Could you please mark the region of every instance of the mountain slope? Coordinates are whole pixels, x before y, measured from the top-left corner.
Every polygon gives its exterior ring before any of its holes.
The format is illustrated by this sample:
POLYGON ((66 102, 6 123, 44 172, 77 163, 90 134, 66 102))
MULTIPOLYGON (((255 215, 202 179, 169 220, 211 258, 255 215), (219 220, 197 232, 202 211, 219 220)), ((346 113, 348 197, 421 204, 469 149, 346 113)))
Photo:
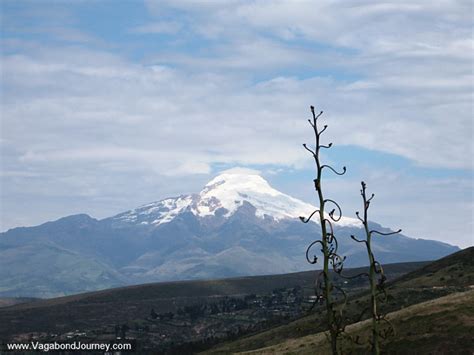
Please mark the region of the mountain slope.
MULTIPOLYGON (((0 235, 0 296, 22 296, 49 297, 121 285, 170 280, 201 279, 294 272, 312 269, 305 259, 304 254, 307 246, 320 235, 318 223, 302 224, 298 217, 302 215, 308 216, 316 207, 275 190, 260 175, 222 174, 210 181, 200 193, 170 198, 148 204, 103 220, 97 220, 85 215, 70 216, 35 227, 13 229, 0 235)), ((433 260, 456 251, 457 247, 434 241, 409 238, 402 235, 376 237, 373 247, 381 262, 388 263, 411 261, 433 260)), ((340 243, 340 254, 347 256, 347 266, 361 266, 366 264, 366 253, 362 245, 353 242, 348 236, 361 234, 359 221, 353 218, 344 217, 334 226, 340 243)), ((386 230, 374 223, 373 228, 386 230)))

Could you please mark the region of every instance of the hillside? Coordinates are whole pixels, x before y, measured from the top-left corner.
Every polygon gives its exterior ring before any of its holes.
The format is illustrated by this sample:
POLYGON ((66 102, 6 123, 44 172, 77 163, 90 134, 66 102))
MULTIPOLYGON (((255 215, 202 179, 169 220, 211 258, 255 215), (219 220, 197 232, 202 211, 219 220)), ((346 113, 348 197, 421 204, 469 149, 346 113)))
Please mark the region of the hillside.
MULTIPOLYGON (((474 283, 474 247, 470 247, 427 265, 417 270, 413 271, 390 283, 389 292, 392 300, 382 308, 384 313, 396 312, 402 308, 428 301, 437 299, 444 296, 467 291, 474 283)), ((295 340, 295 344, 306 344, 302 339, 307 336, 311 337, 320 332, 324 331, 324 313, 317 311, 312 315, 298 319, 288 324, 276 327, 266 331, 218 346, 208 351, 208 353, 226 353, 247 351, 281 345, 292 339, 300 339, 299 341, 295 340)), ((347 313, 349 317, 356 318, 362 307, 368 300, 366 294, 361 294, 360 296, 352 300, 348 306, 347 313)), ((469 316, 471 327, 474 322, 471 312, 469 316)), ((472 298, 472 292, 465 296, 472 298)), ((465 307, 471 307, 472 301, 465 307)), ((436 334, 436 329, 432 331, 436 334)))
MULTIPOLYGON (((474 347, 472 336, 474 328, 474 289, 463 292, 458 292, 432 300, 420 303, 388 314, 387 318, 391 321, 397 331, 396 336, 387 339, 383 344, 384 352, 391 354, 471 354, 474 347)), ((298 354, 330 354, 330 348, 324 332, 298 338, 286 340, 280 344, 248 352, 246 354, 281 354, 285 353, 298 354)), ((363 339, 367 339, 371 334, 370 320, 366 320, 347 326, 346 331, 353 336, 359 336, 363 339)), ((353 349, 347 341, 343 346, 347 352, 364 354, 368 351, 366 347, 357 346, 353 349)))
MULTIPOLYGON (((88 335, 83 341, 104 340, 114 336, 115 325, 128 325, 130 336, 140 341, 142 345, 152 347, 156 345, 154 334, 167 334, 167 340, 158 342, 165 349, 169 346, 204 340, 212 336, 218 341, 235 336, 235 332, 246 333, 264 329, 303 316, 306 299, 311 295, 315 271, 288 274, 201 281, 168 282, 125 287, 38 301, 0 308, 0 339, 17 339, 26 336, 32 336, 41 339, 58 340, 51 334, 55 334, 60 338, 62 334, 77 330, 88 335), (150 315, 152 308, 157 315, 154 319, 150 315), (202 329, 199 333, 193 329, 202 329), (169 319, 172 312, 173 320, 169 319)), ((426 265, 426 262, 386 265, 386 271, 389 278, 395 278, 426 265)), ((355 279, 354 282, 346 285, 350 292, 357 292, 367 285, 355 279)), ((347 269, 348 274, 358 274, 366 268, 347 269)))
POLYGON ((27 303, 39 300, 40 299, 32 298, 20 298, 22 297, 16 298, 10 298, 6 297, 4 298, 0 298, 0 308, 5 307, 13 306, 14 305, 23 303, 27 303))
MULTIPOLYGON (((238 351, 248 351, 271 347, 280 347, 290 339, 303 348, 306 341, 304 337, 314 335, 324 330, 324 314, 318 307, 308 316, 315 271, 289 274, 200 281, 168 282, 125 287, 38 301, 0 308, 0 340, 11 340, 28 338, 44 341, 67 341, 70 337, 83 342, 100 342, 113 340, 117 335, 117 328, 126 329, 127 339, 135 339, 141 352, 150 351, 161 353, 172 351, 182 354, 204 350, 210 353, 225 354, 238 351)), ((392 297, 382 310, 386 313, 396 312, 406 307, 460 292, 466 292, 474 282, 474 248, 469 248, 434 262, 391 264, 384 267, 389 280, 389 291, 392 297)), ((347 282, 333 275, 334 282, 343 285, 352 296, 348 308, 347 316, 351 319, 356 319, 367 300, 366 283, 363 279, 355 279, 347 282)), ((348 276, 360 273, 365 268, 347 269, 348 276)))

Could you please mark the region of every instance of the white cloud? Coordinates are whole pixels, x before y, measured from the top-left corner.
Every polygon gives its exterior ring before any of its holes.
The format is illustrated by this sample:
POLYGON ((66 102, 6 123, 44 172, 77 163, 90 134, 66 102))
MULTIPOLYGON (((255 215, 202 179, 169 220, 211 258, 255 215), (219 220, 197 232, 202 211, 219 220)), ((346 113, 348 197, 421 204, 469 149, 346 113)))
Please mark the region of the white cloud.
POLYGON ((232 174, 242 174, 257 175, 261 175, 262 172, 261 171, 256 169, 252 169, 241 167, 232 167, 234 168, 226 169, 224 170, 219 172, 219 174, 227 174, 225 173, 232 174))
MULTIPOLYGON (((130 59, 110 43, 103 50, 93 49, 83 31, 71 30, 64 34, 83 45, 42 44, 33 40, 5 39, 8 47, 2 58, 2 147, 3 190, 18 191, 13 186, 19 185, 32 196, 55 190, 61 197, 75 194, 114 202, 114 208, 127 208, 162 197, 166 194, 196 191, 218 164, 246 166, 267 164, 301 169, 311 163, 299 144, 312 139, 305 120, 309 116, 308 105, 313 104, 326 112, 323 119, 330 125, 328 135, 337 144, 349 144, 400 155, 422 166, 472 169, 473 142, 472 101, 472 45, 470 4, 466 2, 345 2, 233 1, 227 2, 149 1, 148 7, 156 19, 123 31, 134 32, 133 40, 139 40, 144 33, 186 34, 164 49, 154 43, 142 62, 130 59), (186 47, 187 41, 203 47, 202 51, 186 47)), ((106 202, 93 210, 105 217, 106 202)), ((16 196, 9 193, 6 205, 13 206, 16 196)), ((62 28, 60 19, 52 28, 62 28)))
POLYGON ((176 22, 168 21, 167 22, 163 21, 164 22, 155 22, 142 25, 135 27, 130 30, 131 33, 144 34, 175 34, 180 31, 181 27, 182 27, 180 23, 176 22))

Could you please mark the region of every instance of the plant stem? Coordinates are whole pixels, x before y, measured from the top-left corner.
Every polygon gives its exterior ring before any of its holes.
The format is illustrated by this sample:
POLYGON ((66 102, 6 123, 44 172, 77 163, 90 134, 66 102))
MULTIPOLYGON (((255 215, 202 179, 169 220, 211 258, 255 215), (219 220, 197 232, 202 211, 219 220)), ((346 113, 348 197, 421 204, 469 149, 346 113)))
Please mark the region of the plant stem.
POLYGON ((315 188, 318 194, 319 202, 319 217, 321 229, 321 239, 323 247, 323 267, 324 289, 324 296, 326 304, 327 320, 330 333, 332 354, 337 355, 337 331, 335 324, 333 305, 331 294, 332 290, 332 283, 329 274, 329 255, 330 253, 328 245, 328 236, 324 213, 325 202, 321 187, 322 169, 319 157, 320 147, 320 132, 318 132, 316 116, 312 107, 313 121, 313 127, 315 135, 316 145, 314 157, 317 169, 317 177, 315 181, 315 188))
POLYGON ((363 223, 366 235, 366 247, 370 264, 369 271, 369 278, 371 294, 371 302, 372 332, 372 354, 376 355, 380 355, 379 334, 379 326, 377 308, 377 290, 376 269, 375 259, 371 249, 371 233, 369 229, 368 222, 368 210, 370 203, 367 199, 366 192, 365 190, 366 186, 364 182, 362 182, 362 195, 364 203, 364 214, 363 223))

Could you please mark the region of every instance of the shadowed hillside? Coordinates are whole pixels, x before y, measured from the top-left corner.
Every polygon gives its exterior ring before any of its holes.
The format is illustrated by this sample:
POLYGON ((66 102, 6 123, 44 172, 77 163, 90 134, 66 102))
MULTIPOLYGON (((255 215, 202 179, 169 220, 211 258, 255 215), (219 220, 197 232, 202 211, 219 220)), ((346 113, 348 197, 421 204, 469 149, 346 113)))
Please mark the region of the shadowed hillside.
MULTIPOLYGON (((409 273, 390 283, 389 287, 390 301, 381 308, 384 313, 394 312, 408 306, 469 290, 474 283, 474 248, 470 247, 427 265, 419 269, 409 273)), ((304 341, 325 330, 323 312, 317 310, 314 314, 307 316, 285 325, 281 326, 219 346, 209 351, 209 353, 220 353, 239 352, 270 347, 275 350, 292 353, 297 350, 291 346, 282 346, 287 342, 293 342, 302 348, 318 342, 312 340, 309 344, 304 341)), ((363 306, 367 304, 368 298, 366 292, 349 302, 347 312, 348 316, 356 319, 363 306)), ((472 293, 466 293, 460 300, 469 299, 465 306, 469 312, 465 313, 470 323, 470 330, 472 330, 474 322, 472 311, 472 293)), ((432 328, 432 331, 425 340, 429 342, 430 337, 436 335, 444 326, 432 328)), ((409 323, 414 327, 418 327, 416 318, 405 322, 402 326, 403 329, 409 323)), ((398 338, 391 339, 393 343, 403 342, 404 333, 399 333, 398 338)), ((462 328, 459 334, 464 340, 467 328, 462 328)), ((418 338, 419 345, 424 343, 418 338)), ((455 316, 456 311, 451 316, 455 316)))
MULTIPOLYGON (((55 340, 52 334, 60 335, 77 330, 88 335, 84 341, 101 340, 113 337, 115 327, 125 325, 131 329, 129 335, 152 348, 156 344, 161 344, 164 349, 193 341, 215 342, 231 338, 237 335, 264 329, 301 316, 310 305, 305 302, 312 293, 315 271, 288 274, 201 281, 189 281, 160 283, 132 286, 20 304, 0 309, 0 339, 18 338, 23 336, 55 340), (153 334, 166 334, 167 340, 153 338, 153 334), (152 310, 157 314, 151 317, 152 310), (198 332, 193 329, 203 328, 198 332)), ((387 265, 386 272, 390 278, 395 278, 426 265, 426 262, 387 265)), ((346 285, 350 292, 358 292, 367 286, 363 280, 355 280, 346 285)), ((347 269, 348 274, 358 274, 366 268, 347 269)), ((342 282, 335 277, 336 282, 342 282)))
MULTIPOLYGON (((463 292, 458 292, 429 301, 423 302, 388 314, 388 318, 397 330, 396 337, 388 338, 383 345, 384 351, 390 354, 471 354, 474 344, 472 339, 474 312, 474 289, 463 292)), ((248 352, 250 354, 278 354, 282 353, 301 354, 330 354, 331 351, 324 332, 293 339, 288 339, 277 345, 248 352)), ((347 326, 346 331, 353 336, 359 336, 366 339, 370 336, 371 328, 370 319, 347 326)), ((347 341, 341 345, 346 349, 346 353, 359 354, 365 354, 369 351, 367 347, 358 346, 352 347, 347 341)))
MULTIPOLYGON (((324 313, 317 307, 310 316, 305 316, 311 305, 312 288, 316 271, 289 274, 204 281, 167 282, 126 287, 20 304, 0 309, 0 336, 2 340, 33 339, 40 341, 62 341, 71 336, 83 342, 99 342, 115 340, 117 326, 127 330, 127 339, 135 339, 139 350, 160 353, 172 351, 183 354, 209 349, 208 353, 229 353, 237 351, 246 351, 281 345, 290 339, 302 339, 306 336, 312 336, 324 330, 324 313)), ((388 313, 397 311, 405 307, 452 294, 466 291, 474 282, 474 248, 469 248, 432 263, 407 263, 386 265, 384 269, 389 280, 394 280, 388 285, 391 298, 382 311, 388 313)), ((348 306, 348 318, 356 319, 367 300, 367 283, 363 278, 346 281, 333 277, 334 282, 344 286, 352 296, 348 306)), ((347 269, 348 276, 358 274, 366 268, 347 269)))

